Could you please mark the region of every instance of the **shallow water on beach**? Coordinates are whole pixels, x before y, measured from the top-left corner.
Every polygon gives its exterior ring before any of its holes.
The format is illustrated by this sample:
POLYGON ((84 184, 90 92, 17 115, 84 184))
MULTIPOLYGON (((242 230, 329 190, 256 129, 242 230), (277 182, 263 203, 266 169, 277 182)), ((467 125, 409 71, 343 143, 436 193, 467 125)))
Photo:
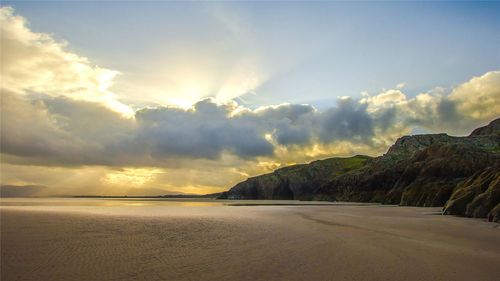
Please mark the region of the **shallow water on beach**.
POLYGON ((209 206, 253 206, 268 205, 272 206, 281 205, 367 205, 362 203, 340 202, 314 201, 282 200, 220 200, 208 198, 0 198, 0 206, 104 206, 127 206, 131 207, 136 206, 182 206, 186 207, 209 206))

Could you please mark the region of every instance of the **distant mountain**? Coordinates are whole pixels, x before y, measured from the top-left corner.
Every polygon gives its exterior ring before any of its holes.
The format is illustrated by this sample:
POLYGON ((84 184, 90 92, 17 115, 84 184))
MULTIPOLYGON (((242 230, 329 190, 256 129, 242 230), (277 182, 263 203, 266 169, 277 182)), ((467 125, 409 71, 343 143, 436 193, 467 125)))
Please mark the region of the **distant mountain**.
POLYGON ((272 173, 247 179, 221 194, 218 198, 239 199, 286 199, 373 202, 411 206, 444 206, 444 213, 477 217, 487 217, 493 221, 500 221, 500 119, 496 119, 486 126, 475 130, 467 137, 455 137, 444 134, 435 134, 408 136, 398 139, 383 156, 372 158, 365 156, 356 156, 348 158, 332 158, 301 165, 296 165, 276 170, 272 173))
POLYGON ((142 187, 138 188, 130 188, 126 190, 122 191, 122 193, 126 196, 155 196, 174 195, 190 195, 185 193, 176 191, 165 190, 160 188, 150 187, 142 187))
POLYGON ((40 196, 42 192, 48 188, 46 186, 36 185, 1 185, 0 188, 0 197, 27 197, 40 196))
POLYGON ((128 197, 133 198, 191 198, 205 196, 207 195, 200 195, 175 191, 163 190, 165 189, 150 187, 143 187, 141 188, 130 188, 124 191, 119 194, 108 193, 97 195, 99 194, 86 194, 72 195, 72 197, 85 198, 124 198, 128 197))

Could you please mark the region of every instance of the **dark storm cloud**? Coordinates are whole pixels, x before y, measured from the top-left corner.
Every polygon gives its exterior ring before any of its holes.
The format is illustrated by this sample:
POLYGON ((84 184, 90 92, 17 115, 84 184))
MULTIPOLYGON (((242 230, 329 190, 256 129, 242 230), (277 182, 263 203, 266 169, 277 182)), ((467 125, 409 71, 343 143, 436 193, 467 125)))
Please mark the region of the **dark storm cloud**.
POLYGON ((360 104, 350 98, 345 98, 338 101, 337 107, 331 108, 321 114, 320 121, 321 126, 319 132, 319 136, 322 141, 326 143, 338 140, 369 141, 369 138, 373 136, 373 121, 366 111, 368 105, 360 104))
POLYGON ((152 156, 156 158, 179 156, 215 159, 225 150, 229 151, 243 158, 260 156, 273 155, 273 146, 264 138, 265 130, 255 125, 256 123, 229 117, 231 112, 228 106, 220 106, 208 99, 196 103, 191 110, 182 110, 174 108, 162 107, 151 109, 143 109, 137 112, 136 119, 139 125, 138 138, 141 143, 145 143, 151 148, 152 156))
POLYGON ((142 154, 145 150, 137 151, 141 148, 135 141, 135 124, 124 118, 100 104, 96 103, 72 100, 67 98, 56 98, 44 97, 40 99, 30 100, 2 90, 1 117, 1 150, 3 154, 29 158, 34 163, 74 165, 118 165, 127 158, 142 154))
POLYGON ((277 106, 273 106, 262 108, 255 112, 249 113, 260 120, 261 126, 266 127, 268 132, 271 132, 272 136, 278 144, 287 146, 288 145, 305 145, 310 143, 312 137, 315 120, 317 113, 313 107, 309 105, 302 105, 285 104, 277 106))
POLYGON ((364 140, 372 134, 371 123, 364 106, 357 106, 354 101, 340 101, 338 106, 322 113, 307 105, 284 105, 261 108, 254 111, 246 110, 232 115, 236 108, 234 104, 219 105, 209 99, 198 102, 189 110, 167 107, 145 108, 136 112, 135 119, 127 119, 97 103, 73 100, 66 98, 39 97, 31 100, 8 93, 3 93, 2 112, 2 153, 48 164, 79 165, 145 165, 178 158, 194 158, 217 159, 225 150, 241 158, 252 158, 260 156, 272 156, 276 145, 306 145, 319 138, 324 142, 359 137, 364 140))

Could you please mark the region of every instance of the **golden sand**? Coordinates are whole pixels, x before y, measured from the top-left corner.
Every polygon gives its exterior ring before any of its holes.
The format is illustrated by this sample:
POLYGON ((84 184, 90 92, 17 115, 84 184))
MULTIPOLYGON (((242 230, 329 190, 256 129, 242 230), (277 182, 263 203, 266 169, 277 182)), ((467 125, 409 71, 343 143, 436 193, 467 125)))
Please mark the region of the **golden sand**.
POLYGON ((1 280, 9 281, 20 280, 149 280, 357 280, 454 280, 495 281, 500 275, 500 229, 497 224, 485 222, 481 220, 437 215, 438 208, 386 207, 380 206, 231 206, 209 205, 147 205, 109 206, 1 206, 1 280))

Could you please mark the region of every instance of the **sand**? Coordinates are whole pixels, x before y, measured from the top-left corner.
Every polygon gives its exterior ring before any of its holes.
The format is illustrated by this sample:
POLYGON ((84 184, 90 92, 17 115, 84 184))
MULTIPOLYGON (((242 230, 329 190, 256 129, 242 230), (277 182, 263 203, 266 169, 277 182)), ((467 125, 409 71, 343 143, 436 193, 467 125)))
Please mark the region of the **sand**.
POLYGON ((497 224, 481 220, 438 215, 439 208, 386 207, 382 206, 238 206, 202 205, 165 206, 161 205, 107 206, 1 206, 1 281, 28 280, 291 280, 455 280, 496 281, 500 275, 500 229, 497 224))

